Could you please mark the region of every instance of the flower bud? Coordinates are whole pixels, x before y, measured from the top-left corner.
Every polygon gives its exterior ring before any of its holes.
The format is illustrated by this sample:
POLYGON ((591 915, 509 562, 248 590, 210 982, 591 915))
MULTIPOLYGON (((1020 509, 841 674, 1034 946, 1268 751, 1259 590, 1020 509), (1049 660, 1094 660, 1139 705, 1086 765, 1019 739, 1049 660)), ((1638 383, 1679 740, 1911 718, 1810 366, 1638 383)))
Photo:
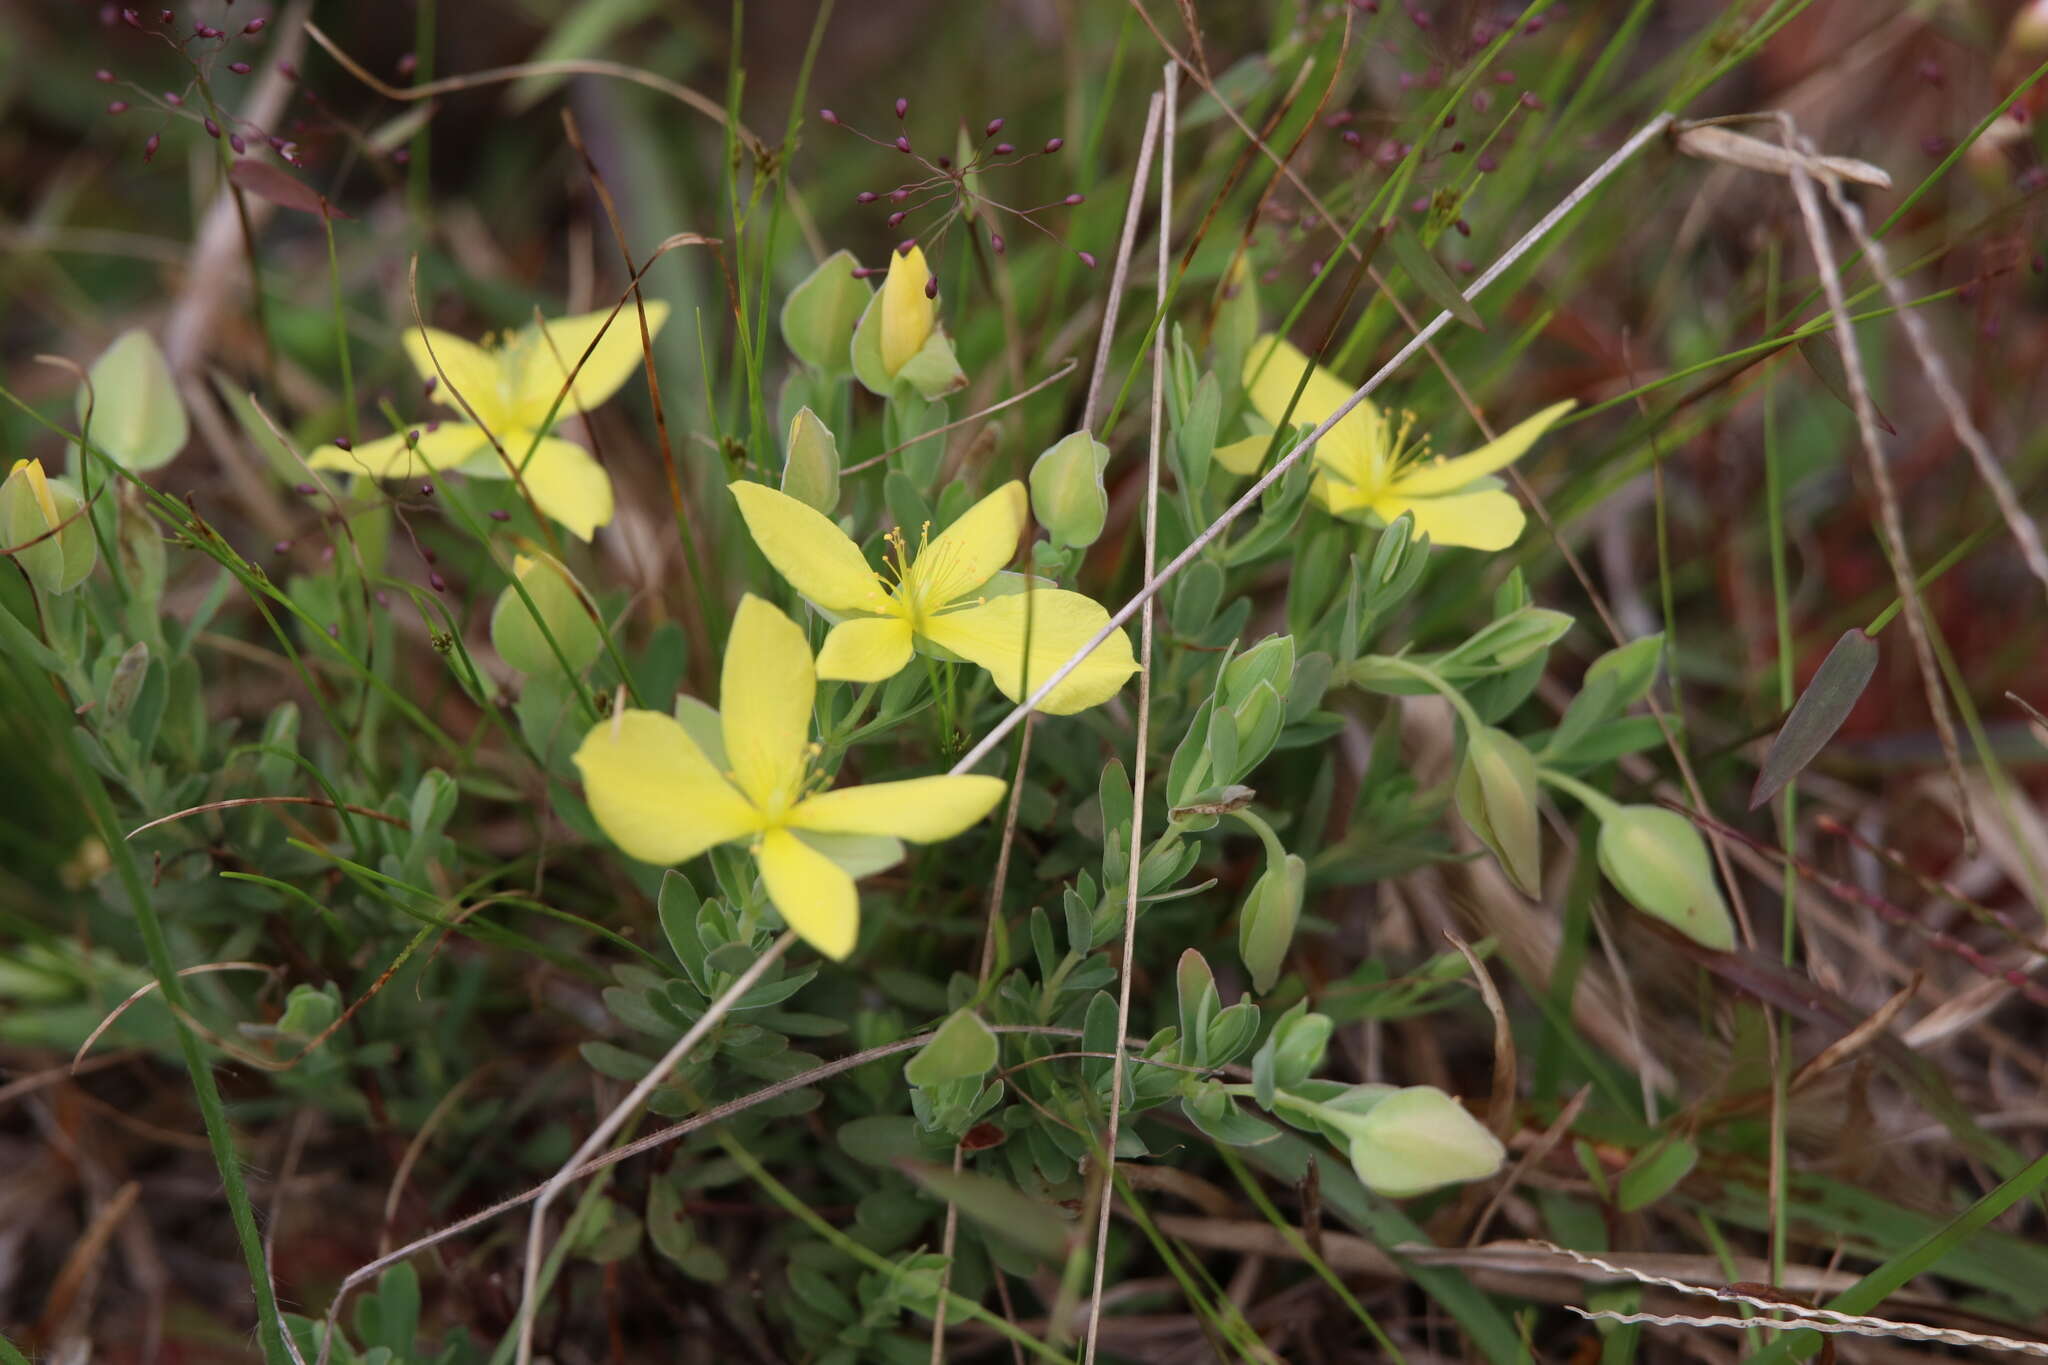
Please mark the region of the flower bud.
POLYGON ((1279 975, 1298 923, 1305 888, 1306 864, 1300 856, 1289 852, 1278 867, 1270 865, 1249 894, 1240 913, 1239 938, 1240 958, 1252 978, 1253 988, 1262 994, 1270 990, 1279 975))
POLYGON ((1705 841, 1691 822, 1679 813, 1657 806, 1635 805, 1620 807, 1603 819, 1597 845, 1598 862, 1609 881, 1637 908, 1671 925, 1699 944, 1718 951, 1730 951, 1734 945, 1733 921, 1718 889, 1705 841))
POLYGON ((1029 475, 1030 499, 1035 519, 1046 528, 1054 546, 1081 548, 1093 544, 1103 531, 1109 504, 1102 476, 1109 458, 1109 449, 1084 430, 1068 435, 1038 455, 1029 475))
POLYGON ((829 517, 838 503, 841 460, 833 434, 806 405, 796 413, 790 424, 780 490, 829 517))
POLYGON ((1509 734, 1490 726, 1471 733, 1453 791, 1458 811, 1471 832, 1492 852, 1502 870, 1523 894, 1535 900, 1541 893, 1541 846, 1537 802, 1536 761, 1524 746, 1509 734))
POLYGON ((1347 1107, 1348 1096, 1317 1107, 1316 1118, 1346 1135, 1353 1168, 1362 1182, 1377 1193, 1394 1199, 1415 1196, 1447 1184, 1484 1179, 1498 1172, 1506 1155, 1502 1143, 1449 1094, 1431 1085, 1392 1089, 1362 1086, 1353 1091, 1358 1108, 1347 1107))
POLYGON ((984 137, 991 137, 1001 130, 1005 121, 1001 116, 990 120, 985 126, 984 137))
POLYGON ((96 561, 97 545, 88 518, 80 513, 82 501, 65 480, 47 478, 40 460, 18 460, 0 488, 0 545, 9 550, 33 583, 46 594, 70 592, 89 575, 96 561))
POLYGON ((602 640, 574 577, 561 562, 539 552, 515 556, 514 575, 532 601, 531 610, 516 588, 508 585, 498 598, 491 617, 490 632, 493 646, 508 665, 524 674, 552 674, 565 664, 578 674, 597 657, 602 640), (550 634, 561 653, 560 661, 547 641, 550 634))

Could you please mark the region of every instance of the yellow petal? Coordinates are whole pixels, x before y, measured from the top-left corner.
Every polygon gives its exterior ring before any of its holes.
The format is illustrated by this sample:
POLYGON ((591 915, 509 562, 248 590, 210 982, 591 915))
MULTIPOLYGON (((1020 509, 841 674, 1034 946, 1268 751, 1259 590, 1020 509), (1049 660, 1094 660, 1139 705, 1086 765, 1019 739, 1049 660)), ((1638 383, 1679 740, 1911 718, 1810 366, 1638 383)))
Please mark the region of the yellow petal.
POLYGON ((908 621, 894 615, 851 618, 832 627, 818 653, 816 664, 818 676, 826 679, 862 683, 880 682, 897 674, 912 658, 913 633, 908 621))
POLYGON ((845 787, 811 797, 798 804, 788 815, 789 826, 816 832, 888 836, 925 844, 953 837, 983 819, 1003 797, 1008 785, 1001 779, 980 775, 936 776, 845 787))
POLYGON ((1272 444, 1272 435, 1268 433, 1249 437, 1213 448, 1213 459, 1227 471, 1237 476, 1250 476, 1259 472, 1267 447, 1272 444))
MULTIPOLYGON (((1061 589, 1036 589, 992 599, 982 605, 928 619, 923 632, 931 641, 988 670, 999 689, 1013 701, 1020 701, 1046 680, 1109 621, 1106 610, 1087 596, 1061 589), (1028 669, 1025 651, 1028 613, 1029 642, 1028 669)), ((1128 634, 1117 629, 1050 693, 1039 709, 1052 714, 1070 714, 1104 702, 1114 695, 1137 668, 1128 634)))
POLYGON ((765 600, 748 593, 740 601, 727 644, 721 679, 721 721, 727 752, 738 785, 769 817, 779 816, 796 799, 802 782, 816 682, 812 656, 803 629, 765 600))
MULTIPOLYGON (((1291 425, 1320 425, 1350 397, 1355 387, 1316 365, 1290 415, 1287 408, 1304 369, 1311 368, 1310 358, 1283 338, 1271 334, 1254 343, 1244 360, 1243 380, 1254 409, 1270 424, 1278 426, 1284 416, 1291 425)), ((1379 477, 1378 462, 1384 459, 1387 442, 1384 420, 1369 398, 1358 405, 1317 443, 1316 457, 1358 486, 1372 486, 1379 477)))
POLYGON ((20 470, 27 481, 44 519, 45 525, 54 529, 63 519, 49 487, 46 473, 40 459, 16 461, 15 469, 20 470))
POLYGON ((836 864, 785 829, 769 829, 758 846, 757 859, 767 892, 789 927, 814 948, 834 960, 843 960, 856 945, 858 929, 858 901, 852 879, 836 864))
POLYGON ((974 505, 918 553, 909 570, 910 590, 924 611, 933 611, 977 590, 1013 559, 1027 515, 1030 498, 1022 481, 1011 480, 974 505))
POLYGON ((921 248, 913 245, 908 253, 892 253, 881 299, 881 358, 885 371, 892 377, 921 350, 934 327, 936 308, 924 291, 931 274, 921 248))
POLYGON ((468 417, 457 395, 473 409, 478 420, 498 435, 513 422, 500 355, 456 335, 436 329, 407 329, 403 337, 404 348, 422 379, 434 382, 433 400, 468 417))
POLYGON ((1523 421, 1481 448, 1459 457, 1415 465, 1395 478, 1387 491, 1400 496, 1424 497, 1456 492, 1479 478, 1498 472, 1522 456, 1546 430, 1576 405, 1569 400, 1551 406, 1523 421))
POLYGON ((1368 508, 1373 501, 1365 492, 1348 482, 1333 477, 1320 467, 1312 480, 1311 492, 1333 516, 1341 517, 1368 508))
POLYGON ((738 482, 728 485, 755 542, 772 565, 805 599, 830 612, 862 611, 879 614, 888 611, 889 599, 858 548, 831 520, 799 500, 758 482, 738 482))
POLYGON ((672 716, 633 708, 597 722, 574 754, 591 812, 608 837, 631 857, 658 865, 679 863, 717 844, 747 835, 761 826, 758 813, 720 773, 672 716))
MULTIPOLYGON (((559 437, 542 437, 523 466, 523 484, 541 513, 558 522, 587 543, 597 528, 609 523, 614 513, 614 492, 608 475, 586 449, 559 437)), ((522 459, 533 440, 531 432, 514 431, 504 439, 506 458, 515 464, 522 459)), ((511 477, 506 464, 493 450, 488 459, 489 469, 478 468, 479 476, 511 477)))
POLYGON ((380 479, 416 477, 461 465, 479 450, 488 448, 488 439, 481 429, 464 422, 443 422, 433 427, 421 426, 417 445, 409 448, 405 431, 374 441, 358 444, 348 451, 333 445, 320 446, 308 459, 308 466, 317 469, 333 469, 380 479))
POLYGON ((1389 522, 1406 512, 1414 514, 1414 536, 1428 535, 1433 545, 1466 547, 1490 551, 1507 548, 1517 540, 1525 523, 1524 513, 1515 499, 1503 490, 1490 489, 1438 497, 1408 498, 1388 494, 1371 503, 1373 511, 1389 522))
MULTIPOLYGON (((576 374, 573 393, 563 398, 556 412, 556 420, 602 405, 645 366, 638 312, 630 300, 614 314, 610 309, 527 325, 509 346, 507 358, 512 387, 512 416, 523 425, 540 426, 562 392, 571 373, 576 374)), ((670 312, 666 302, 650 299, 644 303, 649 342, 658 335, 670 312)))

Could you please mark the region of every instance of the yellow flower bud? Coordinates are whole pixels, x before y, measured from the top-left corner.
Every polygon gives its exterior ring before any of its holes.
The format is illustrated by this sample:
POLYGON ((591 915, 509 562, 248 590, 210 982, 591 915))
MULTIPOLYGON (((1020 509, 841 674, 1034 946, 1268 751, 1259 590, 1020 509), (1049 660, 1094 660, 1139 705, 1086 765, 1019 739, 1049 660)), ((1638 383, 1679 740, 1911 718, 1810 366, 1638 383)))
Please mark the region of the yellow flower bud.
POLYGON ((17 460, 0 490, 0 544, 7 548, 38 588, 53 595, 68 592, 87 577, 97 561, 97 544, 88 518, 82 514, 82 501, 65 480, 48 478, 39 459, 17 460))

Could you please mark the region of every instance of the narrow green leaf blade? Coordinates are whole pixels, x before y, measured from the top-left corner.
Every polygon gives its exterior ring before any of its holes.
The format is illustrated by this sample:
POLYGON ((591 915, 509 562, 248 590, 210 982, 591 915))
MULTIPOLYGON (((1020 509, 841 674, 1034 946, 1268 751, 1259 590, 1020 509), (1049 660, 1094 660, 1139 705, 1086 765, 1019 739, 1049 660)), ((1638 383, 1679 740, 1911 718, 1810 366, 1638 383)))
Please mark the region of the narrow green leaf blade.
POLYGON ((1765 756, 1748 805, 1753 810, 1767 803, 1809 764, 1842 725, 1871 680, 1880 657, 1876 640, 1859 628, 1851 628, 1838 640, 1792 709, 1765 756))
POLYGON ((1388 238, 1401 269, 1434 305, 1448 312, 1461 323, 1478 330, 1484 330, 1484 323, 1471 301, 1466 299, 1445 269, 1411 231, 1395 230, 1388 238))

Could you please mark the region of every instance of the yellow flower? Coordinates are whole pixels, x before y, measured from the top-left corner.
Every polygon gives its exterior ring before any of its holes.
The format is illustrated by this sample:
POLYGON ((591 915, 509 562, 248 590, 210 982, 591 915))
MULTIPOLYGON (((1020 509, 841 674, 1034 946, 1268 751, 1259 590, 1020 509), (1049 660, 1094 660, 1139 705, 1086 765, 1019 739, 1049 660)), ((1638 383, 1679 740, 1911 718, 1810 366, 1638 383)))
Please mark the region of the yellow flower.
MULTIPOLYGON (((1491 476, 1511 464, 1575 404, 1568 401, 1549 406, 1476 451, 1451 459, 1430 456, 1426 439, 1409 442, 1414 417, 1405 414, 1397 427, 1368 400, 1358 404, 1319 441, 1313 453, 1319 467, 1312 490, 1333 515, 1358 519, 1369 513, 1388 523, 1405 513, 1412 514, 1416 536, 1427 534, 1433 543, 1497 551, 1513 544, 1526 521, 1520 505, 1491 476)), ((1246 356, 1242 377, 1254 408, 1268 424, 1279 424, 1310 360, 1282 337, 1269 335, 1256 342, 1246 356)), ((1319 366, 1313 369, 1287 421, 1320 425, 1349 398, 1354 388, 1319 366)), ((1215 458, 1234 473, 1254 473, 1269 438, 1256 437, 1218 448, 1215 458)))
MULTIPOLYGON (((643 364, 639 328, 632 309, 621 309, 615 318, 608 310, 531 324, 494 345, 480 345, 437 329, 409 330, 403 339, 407 354, 440 403, 461 413, 456 394, 472 408, 482 427, 458 419, 420 426, 417 443, 409 448, 405 432, 345 450, 329 444, 314 452, 309 465, 384 478, 411 478, 460 466, 473 478, 511 478, 506 462, 489 443, 493 436, 513 463, 522 462, 522 480, 539 510, 585 541, 612 518, 615 502, 609 476, 584 448, 550 433, 557 423, 607 401, 643 364), (573 388, 555 407, 572 370, 576 376, 573 388), (579 370, 575 367, 595 338, 597 344, 579 370)), ((669 312, 666 303, 649 299, 645 313, 650 337, 658 334, 669 312)))
POLYGON ((768 602, 748 594, 738 606, 721 676, 720 753, 709 753, 674 717, 630 708, 597 723, 574 755, 594 818, 616 845, 637 859, 654 864, 677 864, 723 842, 749 840, 766 891, 792 930, 825 955, 842 960, 855 947, 859 905, 852 877, 803 835, 860 835, 928 842, 954 837, 984 817, 1004 795, 1006 782, 990 776, 935 776, 824 791, 811 767, 819 749, 807 742, 816 686, 813 660, 803 630, 768 602))
MULTIPOLYGON (((730 486, 754 539, 771 564, 812 604, 837 621, 817 656, 819 676, 835 680, 878 683, 908 666, 918 640, 984 668, 1007 697, 1021 701, 1109 622, 1101 605, 1080 593, 1048 587, 983 595, 1015 552, 1029 502, 1022 482, 1010 481, 976 504, 935 539, 920 538, 915 555, 899 529, 889 533, 888 577, 871 570, 859 548, 833 522, 806 505, 761 483, 741 482, 730 486)), ((1071 714, 1113 697, 1137 666, 1127 634, 1117 630, 1080 664, 1040 705, 1049 714, 1071 714)))
POLYGON ((884 369, 892 378, 921 350, 935 328, 936 303, 925 294, 930 271, 921 248, 913 245, 908 252, 892 253, 881 296, 881 356, 884 369))

